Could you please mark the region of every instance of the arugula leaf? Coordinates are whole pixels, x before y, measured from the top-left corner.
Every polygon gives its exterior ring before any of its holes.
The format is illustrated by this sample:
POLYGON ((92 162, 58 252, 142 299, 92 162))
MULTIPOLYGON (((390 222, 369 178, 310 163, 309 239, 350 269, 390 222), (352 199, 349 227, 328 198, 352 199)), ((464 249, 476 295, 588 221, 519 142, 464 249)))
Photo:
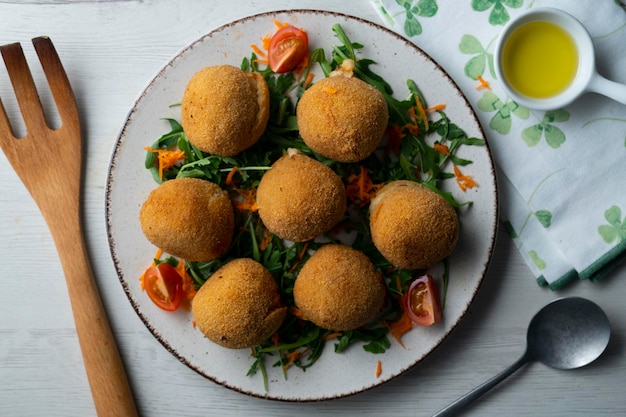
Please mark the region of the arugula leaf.
POLYGON ((358 329, 344 332, 339 338, 335 346, 335 353, 342 353, 350 346, 359 342, 368 342, 363 345, 363 349, 368 352, 377 354, 384 353, 391 345, 389 340, 387 337, 387 327, 375 327, 377 328, 365 329, 358 329))

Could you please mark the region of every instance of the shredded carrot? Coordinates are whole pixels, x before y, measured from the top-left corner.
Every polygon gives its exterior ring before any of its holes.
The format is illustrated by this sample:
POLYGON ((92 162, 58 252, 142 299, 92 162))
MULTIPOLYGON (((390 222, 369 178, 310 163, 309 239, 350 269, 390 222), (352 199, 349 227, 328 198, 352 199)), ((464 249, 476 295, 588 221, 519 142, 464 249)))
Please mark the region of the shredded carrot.
MULTIPOLYGON (((269 51, 269 44, 270 46, 272 36, 271 36, 267 34, 262 38, 261 37, 262 45, 262 46, 265 51, 269 51)), ((263 55, 266 56, 266 54, 263 55)))
POLYGON ((228 174, 225 180, 224 184, 227 186, 233 186, 233 178, 238 169, 235 165, 228 174))
POLYGON ((247 211, 251 212, 255 212, 258 210, 258 206, 256 202, 256 189, 243 189, 235 187, 234 175, 239 169, 235 166, 229 172, 225 180, 224 185, 231 187, 242 199, 233 199, 232 201, 235 209, 240 212, 247 211))
POLYGON ((277 27, 277 29, 282 29, 282 28, 290 26, 290 24, 286 22, 281 22, 276 19, 273 20, 274 23, 277 27))
POLYGON ((264 251, 272 240, 272 236, 267 228, 263 228, 263 238, 259 244, 259 248, 264 251))
POLYGON ((268 56, 265 51, 269 51, 269 46, 271 39, 270 35, 266 34, 265 36, 260 39, 262 43, 262 48, 264 49, 259 48, 256 44, 251 44, 250 47, 255 53, 258 57, 253 62, 263 64, 268 64, 268 56))
MULTIPOLYGON (((267 57, 267 54, 256 45, 255 44, 251 44, 250 46, 255 53, 260 56, 264 58, 267 57)), ((262 38, 262 40, 265 44, 265 38, 266 37, 262 38)))
POLYGON ((304 244, 302 249, 301 250, 298 254, 298 259, 301 260, 303 259, 306 252, 308 250, 309 242, 308 242, 304 244))
POLYGON ((343 334, 340 332, 334 332, 325 336, 324 340, 329 340, 337 338, 341 336, 343 334))
POLYGON ((457 184, 462 191, 464 192, 468 189, 474 188, 478 185, 474 179, 469 175, 462 174, 459 168, 455 165, 453 169, 456 179, 457 184))
MULTIPOLYGON (((418 119, 423 119, 422 115, 418 115, 416 112, 416 106, 412 106, 414 107, 409 108, 409 115, 414 122, 412 123, 408 123, 401 128, 408 131, 408 132, 414 136, 417 136, 419 133, 419 127, 418 122, 417 124, 418 119)), ((423 106, 422 109, 423 111, 423 106)))
POLYGON ((299 359, 307 353, 309 351, 306 349, 304 350, 294 350, 296 351, 286 353, 285 356, 288 360, 288 362, 283 365, 283 369, 286 370, 290 367, 299 359))
POLYGON ((415 123, 409 123, 404 126, 404 127, 408 132, 414 136, 418 136, 419 132, 419 126, 415 123))
POLYGON ((446 105, 442 103, 428 108, 427 110, 426 108, 426 112, 442 111, 443 110, 446 108, 446 105))
POLYGON ((401 340, 402 336, 413 328, 413 323, 409 316, 404 308, 402 308, 402 314, 401 318, 397 321, 393 322, 385 322, 385 324, 389 330, 390 334, 404 349, 405 347, 401 340))
POLYGON ((300 264, 300 261, 298 261, 296 262, 292 265, 292 267, 287 271, 291 273, 295 271, 296 271, 300 264))
POLYGON ((375 374, 376 378, 379 378, 382 373, 382 364, 380 360, 377 361, 377 362, 375 374))
POLYGON ((280 336, 278 332, 276 332, 272 335, 271 339, 272 339, 273 346, 278 346, 280 342, 280 336))
POLYGON ((477 78, 478 82, 479 80, 479 84, 476 88, 476 90, 480 90, 484 89, 491 90, 491 88, 489 82, 485 80, 482 76, 479 75, 477 78))
POLYGON ((290 307, 288 311, 289 311, 289 313, 298 318, 303 319, 303 315, 301 311, 296 307, 290 307))
POLYGON ((233 201, 233 205, 235 209, 241 212, 245 211, 254 212, 258 211, 258 206, 256 200, 256 189, 247 189, 233 188, 244 200, 234 199, 233 201))
POLYGON ((261 64, 268 65, 269 63, 270 62, 266 59, 260 59, 258 58, 252 61, 255 64, 261 64))
POLYGON ((429 127, 428 117, 425 110, 419 97, 415 97, 416 104, 418 113, 424 125, 424 128, 427 132, 429 127))
POLYGON ((382 184, 374 184, 372 181, 366 168, 360 165, 360 171, 359 175, 352 174, 347 178, 346 192, 349 200, 360 207, 364 207, 366 205, 375 197, 376 193, 382 186, 382 184))
POLYGON ((450 155, 450 152, 448 146, 443 144, 436 143, 432 146, 435 150, 443 155, 447 155, 446 156, 450 155))
POLYGON ((149 152, 157 154, 158 166, 159 178, 162 179, 163 177, 163 171, 164 171, 172 167, 179 161, 185 159, 185 154, 182 150, 160 149, 154 149, 150 147, 146 147, 145 150, 149 152))
POLYGON ((311 85, 313 81, 314 77, 314 74, 310 72, 309 72, 305 80, 304 85, 305 88, 311 85))
POLYGON ((189 311, 191 307, 191 303, 197 292, 195 288, 194 282, 190 275, 187 273, 184 260, 180 259, 175 269, 183 279, 183 298, 180 306, 184 311, 189 311))

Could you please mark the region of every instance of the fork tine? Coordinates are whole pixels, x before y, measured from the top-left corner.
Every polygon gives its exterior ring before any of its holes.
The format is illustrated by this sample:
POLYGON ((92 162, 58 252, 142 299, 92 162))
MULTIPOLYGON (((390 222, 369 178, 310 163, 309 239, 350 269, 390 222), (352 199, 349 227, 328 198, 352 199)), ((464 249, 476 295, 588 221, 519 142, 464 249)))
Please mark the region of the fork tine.
POLYGON ((24 121, 28 135, 29 129, 42 129, 47 127, 44 114, 32 75, 29 68, 21 46, 18 42, 0 46, 0 51, 4 60, 24 121))
POLYGON ((5 110, 1 98, 0 101, 0 144, 7 140, 11 140, 15 139, 12 130, 8 117, 5 110))
POLYGON ((58 113, 62 122, 78 118, 78 112, 74 95, 69 80, 54 46, 49 37, 38 37, 31 40, 38 56, 47 79, 50 90, 55 100, 58 113))

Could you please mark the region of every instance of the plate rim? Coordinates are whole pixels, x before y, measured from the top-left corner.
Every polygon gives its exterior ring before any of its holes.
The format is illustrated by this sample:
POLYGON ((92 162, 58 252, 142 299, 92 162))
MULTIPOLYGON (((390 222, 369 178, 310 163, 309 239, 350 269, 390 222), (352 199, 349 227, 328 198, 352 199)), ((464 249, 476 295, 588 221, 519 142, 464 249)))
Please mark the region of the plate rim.
POLYGON ((347 397, 379 387, 405 374, 418 365, 440 347, 466 317, 478 293, 483 285, 493 258, 499 227, 499 190, 494 158, 480 120, 470 102, 457 83, 439 63, 416 44, 394 31, 375 22, 345 13, 318 9, 294 8, 267 11, 241 17, 216 27, 198 37, 180 49, 152 76, 134 100, 124 119, 123 124, 114 143, 107 170, 105 190, 105 219, 107 238, 110 253, 118 279, 134 311, 155 339, 171 354, 179 361, 203 377, 228 389, 253 397, 285 402, 317 402, 347 397), (447 79, 463 102, 468 114, 485 141, 484 145, 490 165, 489 169, 493 183, 493 227, 488 245, 487 257, 481 268, 481 276, 468 299, 466 306, 460 315, 450 327, 436 342, 434 347, 399 372, 375 383, 356 390, 335 395, 300 398, 285 397, 270 394, 266 391, 264 395, 244 389, 215 376, 209 375, 186 358, 168 343, 140 309, 139 303, 130 291, 129 282, 121 268, 115 248, 116 244, 112 231, 111 216, 111 193, 113 185, 116 158, 122 146, 126 130, 139 105, 145 97, 155 86, 156 81, 161 78, 167 69, 184 54, 213 34, 255 19, 273 17, 278 14, 305 14, 331 16, 356 21, 362 24, 372 26, 384 32, 413 49, 426 60, 430 61, 441 75, 447 79))

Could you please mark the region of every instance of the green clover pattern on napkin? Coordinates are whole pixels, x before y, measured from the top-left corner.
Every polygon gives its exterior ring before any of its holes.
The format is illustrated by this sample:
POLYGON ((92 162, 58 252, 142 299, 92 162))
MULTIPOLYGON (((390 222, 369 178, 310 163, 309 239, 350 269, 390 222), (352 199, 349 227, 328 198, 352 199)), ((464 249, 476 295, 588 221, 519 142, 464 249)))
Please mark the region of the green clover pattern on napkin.
POLYGON ((573 2, 564 0, 463 0, 454 2, 437 0, 370 0, 385 25, 406 37, 432 57, 450 74, 473 106, 484 128, 498 171, 502 223, 539 283, 557 289, 577 279, 599 280, 626 256, 626 105, 592 94, 587 94, 566 108, 550 111, 537 111, 518 105, 499 86, 495 72, 493 52, 500 29, 515 15, 533 7, 556 7, 571 13, 584 23, 594 40, 599 72, 615 81, 626 83, 626 13, 618 1, 573 2))

